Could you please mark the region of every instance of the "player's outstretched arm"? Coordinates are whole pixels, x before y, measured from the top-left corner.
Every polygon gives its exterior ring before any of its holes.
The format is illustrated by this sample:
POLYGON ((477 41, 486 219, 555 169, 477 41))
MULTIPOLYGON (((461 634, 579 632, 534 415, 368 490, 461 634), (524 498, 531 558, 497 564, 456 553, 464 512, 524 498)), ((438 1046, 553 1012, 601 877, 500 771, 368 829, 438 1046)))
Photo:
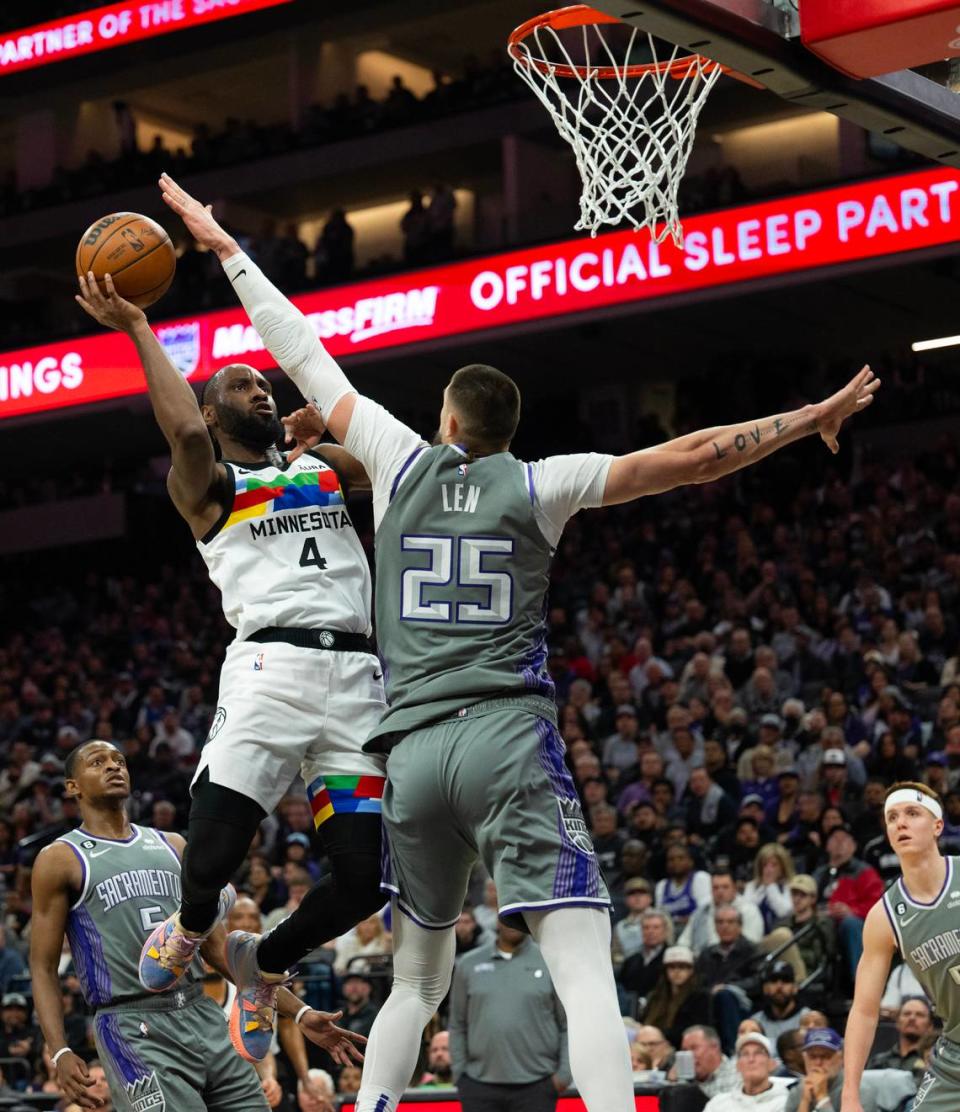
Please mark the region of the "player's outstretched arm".
POLYGON ((164 173, 159 182, 165 203, 182 218, 188 230, 200 244, 215 252, 253 325, 279 366, 294 382, 303 395, 320 410, 331 433, 340 443, 345 443, 358 394, 337 363, 328 353, 302 313, 270 282, 252 259, 242 252, 237 242, 216 221, 209 206, 204 206, 164 173))
MULTIPOLYGON (((44 1037, 53 1056, 68 1046, 65 1032, 59 967, 69 907, 71 882, 78 888, 80 883, 80 864, 72 850, 61 844, 54 844, 39 853, 32 872, 32 909, 30 951, 30 966, 34 1003, 44 1037)), ((82 1058, 68 1050, 57 1057, 56 1066, 58 1083, 68 1100, 84 1108, 99 1108, 104 1102, 87 1091, 94 1083, 82 1058)))
POLYGON ((865 921, 863 937, 863 953, 856 972, 854 1000, 848 1017, 844 1042, 844 1081, 842 1095, 842 1112, 863 1112, 860 1097, 860 1083, 874 1038, 878 1021, 880 1004, 896 945, 890 925, 881 902, 877 902, 871 909, 865 921))
POLYGON ((91 274, 79 279, 80 293, 75 298, 87 314, 104 326, 125 333, 134 344, 143 369, 154 414, 171 450, 172 468, 169 484, 171 494, 179 510, 188 518, 201 514, 208 506, 217 484, 217 467, 212 443, 195 394, 182 375, 172 363, 151 329, 143 311, 117 294, 110 274, 105 277, 106 294, 91 274))
POLYGON ((604 493, 603 505, 619 504, 642 496, 660 493, 684 485, 710 482, 752 464, 797 440, 818 433, 831 452, 839 452, 838 434, 845 420, 869 406, 881 382, 866 366, 839 391, 818 403, 745 423, 711 428, 683 436, 654 447, 615 458, 611 464, 604 493))

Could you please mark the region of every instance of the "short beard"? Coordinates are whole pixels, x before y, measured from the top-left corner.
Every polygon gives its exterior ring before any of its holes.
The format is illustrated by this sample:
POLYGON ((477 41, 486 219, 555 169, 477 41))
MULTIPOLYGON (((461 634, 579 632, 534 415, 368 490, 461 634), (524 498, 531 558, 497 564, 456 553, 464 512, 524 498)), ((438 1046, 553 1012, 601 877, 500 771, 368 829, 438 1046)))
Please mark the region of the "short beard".
POLYGON ((219 430, 246 447, 263 452, 271 447, 275 447, 283 431, 280 421, 275 417, 266 418, 253 415, 243 414, 229 406, 218 406, 216 410, 219 430))

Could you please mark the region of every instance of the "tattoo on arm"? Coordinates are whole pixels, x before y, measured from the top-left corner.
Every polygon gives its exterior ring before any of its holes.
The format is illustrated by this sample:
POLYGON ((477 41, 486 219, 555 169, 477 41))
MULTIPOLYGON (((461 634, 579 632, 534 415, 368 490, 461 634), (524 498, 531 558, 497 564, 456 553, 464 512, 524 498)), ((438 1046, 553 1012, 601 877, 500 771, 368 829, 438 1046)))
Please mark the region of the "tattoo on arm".
POLYGON ((727 453, 727 451, 723 449, 716 442, 712 442, 715 449, 717 460, 721 459, 725 457, 727 453))
POLYGON ((760 444, 761 438, 761 433, 758 425, 750 434, 751 438, 757 446, 760 444))
POLYGON ((774 418, 774 425, 775 433, 778 437, 784 433, 788 427, 788 423, 784 422, 779 418, 774 418))
POLYGON ((746 438, 743 434, 739 433, 735 435, 734 442, 734 446, 738 452, 743 452, 746 447, 746 438))

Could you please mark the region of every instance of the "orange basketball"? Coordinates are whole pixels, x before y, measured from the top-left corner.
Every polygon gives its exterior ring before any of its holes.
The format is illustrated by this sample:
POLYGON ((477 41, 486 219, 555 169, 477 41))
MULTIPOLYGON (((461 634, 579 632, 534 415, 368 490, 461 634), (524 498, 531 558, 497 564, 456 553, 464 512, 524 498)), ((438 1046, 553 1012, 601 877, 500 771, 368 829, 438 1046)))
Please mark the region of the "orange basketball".
POLYGON ((167 291, 173 279, 176 266, 176 256, 171 240, 163 228, 150 218, 135 213, 121 212, 106 216, 90 226, 81 238, 76 251, 76 267, 78 275, 85 275, 92 270, 102 290, 106 291, 102 279, 109 272, 119 295, 142 308, 153 304, 167 291))

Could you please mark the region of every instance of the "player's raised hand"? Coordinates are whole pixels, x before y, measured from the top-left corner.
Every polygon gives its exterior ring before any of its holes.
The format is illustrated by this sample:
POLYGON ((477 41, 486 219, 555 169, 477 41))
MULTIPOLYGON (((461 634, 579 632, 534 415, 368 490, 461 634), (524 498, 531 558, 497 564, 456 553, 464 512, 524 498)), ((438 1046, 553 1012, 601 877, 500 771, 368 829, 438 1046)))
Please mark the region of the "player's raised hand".
POLYGON ((875 377, 869 365, 865 365, 844 387, 820 403, 817 409, 817 428, 823 441, 834 455, 839 451, 838 434, 843 423, 846 419, 870 405, 882 381, 875 377))
POLYGON ((75 299, 87 314, 104 326, 129 334, 137 324, 146 320, 143 310, 120 296, 116 291, 110 274, 105 275, 102 282, 106 288, 105 294, 91 271, 85 279, 82 275, 78 279, 81 294, 75 295, 75 299))
POLYGON ((342 1017, 344 1012, 328 1013, 312 1009, 303 1015, 299 1025, 304 1037, 325 1050, 336 1063, 343 1066, 362 1063, 364 1055, 359 1048, 367 1043, 366 1037, 337 1026, 335 1022, 342 1017))
POLYGON ((163 173, 158 181, 164 201, 183 221, 186 227, 197 243, 215 252, 220 259, 237 252, 239 247, 235 240, 223 229, 213 216, 211 205, 204 205, 188 193, 167 174, 163 173))
POLYGON ((73 1103, 82 1108, 102 1108, 105 1101, 87 1091, 96 1082, 90 1077, 86 1063, 72 1051, 63 1055, 57 1062, 57 1082, 67 1099, 67 1103, 73 1103))
POLYGON ((288 462, 292 462, 319 443, 326 430, 322 415, 315 405, 311 403, 299 409, 282 419, 286 432, 285 443, 295 445, 288 455, 288 462))

